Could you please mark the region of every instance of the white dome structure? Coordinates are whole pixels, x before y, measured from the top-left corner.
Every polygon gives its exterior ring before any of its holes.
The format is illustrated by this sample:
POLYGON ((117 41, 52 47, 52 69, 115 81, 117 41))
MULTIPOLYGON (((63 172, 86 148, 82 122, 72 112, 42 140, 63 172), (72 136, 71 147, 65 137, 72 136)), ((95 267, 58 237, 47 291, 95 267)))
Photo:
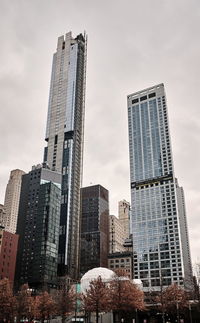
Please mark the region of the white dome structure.
POLYGON ((111 270, 107 268, 102 267, 98 267, 90 270, 84 274, 81 280, 81 291, 84 292, 89 288, 90 282, 96 279, 100 276, 103 282, 108 282, 112 280, 115 275, 115 273, 111 270))
POLYGON ((137 285, 137 286, 141 291, 143 288, 143 284, 141 280, 139 279, 133 279, 133 283, 137 285))

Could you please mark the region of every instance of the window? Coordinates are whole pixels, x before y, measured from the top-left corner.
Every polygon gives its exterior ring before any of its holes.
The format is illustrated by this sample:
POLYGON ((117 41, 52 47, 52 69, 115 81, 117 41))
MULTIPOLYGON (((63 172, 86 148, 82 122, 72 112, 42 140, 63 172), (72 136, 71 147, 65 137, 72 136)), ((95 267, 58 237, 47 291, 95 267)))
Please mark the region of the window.
POLYGON ((148 269, 148 263, 140 263, 140 270, 143 270, 148 269))
POLYGON ((159 277, 160 276, 159 271, 160 270, 153 270, 155 271, 151 271, 151 277, 159 277))
POLYGON ((148 276, 148 271, 144 271, 140 273, 140 278, 147 278, 148 276))
POLYGON ((147 96, 150 98, 157 96, 156 95, 156 93, 154 92, 152 93, 151 93, 147 96))
POLYGON ((150 268, 153 269, 159 268, 159 262, 150 262, 150 268))
POLYGON ((138 102, 140 100, 136 99, 133 99, 132 102, 132 104, 134 104, 138 102))
POLYGON ((149 285, 149 281, 147 280, 142 280, 143 285, 144 287, 148 287, 149 285))
POLYGON ((140 101, 143 101, 147 99, 147 95, 146 95, 142 97, 141 96, 140 101))
POLYGON ((154 254, 150 254, 150 260, 158 260, 158 254, 156 253, 154 254))

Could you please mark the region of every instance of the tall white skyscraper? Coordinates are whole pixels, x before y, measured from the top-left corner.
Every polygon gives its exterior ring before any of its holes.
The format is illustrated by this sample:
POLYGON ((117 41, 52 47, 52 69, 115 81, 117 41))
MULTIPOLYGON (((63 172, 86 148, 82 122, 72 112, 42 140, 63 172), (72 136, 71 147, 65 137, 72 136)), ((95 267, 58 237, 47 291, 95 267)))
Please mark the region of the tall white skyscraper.
POLYGON ((181 222, 183 218, 180 214, 180 208, 178 208, 177 189, 173 166, 171 144, 169 129, 166 98, 163 83, 153 87, 128 95, 128 116, 129 138, 130 164, 130 173, 131 189, 133 246, 134 254, 134 277, 141 279, 146 290, 160 290, 160 285, 165 286, 175 283, 182 285, 184 284, 184 275, 191 279, 191 271, 187 276, 185 270, 188 265, 190 258, 189 244, 187 244, 187 252, 183 256, 183 237, 186 230, 186 220, 183 226, 181 222))
POLYGON ((47 141, 47 146, 44 153, 44 160, 52 170, 56 170, 62 174, 62 191, 60 221, 59 256, 59 266, 58 271, 60 275, 68 274, 73 278, 77 278, 79 269, 80 220, 80 190, 82 174, 83 129, 84 125, 85 91, 86 57, 86 36, 81 34, 73 38, 70 31, 64 36, 58 37, 57 50, 53 56, 53 60, 49 100, 46 134, 45 140, 47 141))
POLYGON ((22 177, 25 173, 24 171, 17 169, 11 171, 9 180, 6 189, 4 204, 5 213, 4 220, 5 230, 12 233, 16 233, 17 220, 18 216, 18 212, 20 195, 21 187, 22 177))

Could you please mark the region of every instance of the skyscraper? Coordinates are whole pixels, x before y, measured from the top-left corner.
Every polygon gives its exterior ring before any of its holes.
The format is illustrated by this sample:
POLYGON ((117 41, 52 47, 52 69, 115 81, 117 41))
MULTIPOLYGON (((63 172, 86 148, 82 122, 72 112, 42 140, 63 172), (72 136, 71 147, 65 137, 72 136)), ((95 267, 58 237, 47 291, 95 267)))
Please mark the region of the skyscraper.
POLYGON ((22 177, 25 173, 24 171, 17 169, 11 171, 9 180, 6 189, 4 204, 5 210, 5 218, 4 222, 5 226, 5 230, 12 233, 16 233, 17 220, 18 216, 19 201, 20 197, 21 185, 22 177))
POLYGON ((93 268, 101 266, 102 267, 107 267, 108 265, 109 239, 109 195, 108 191, 100 185, 92 185, 94 186, 85 187, 81 189, 82 197, 82 213, 81 236, 81 274, 83 274, 87 271, 93 268))
POLYGON ((47 146, 44 152, 44 161, 51 169, 62 173, 62 189, 60 220, 59 255, 59 262, 58 269, 59 275, 63 275, 67 274, 76 279, 78 277, 79 265, 80 225, 80 190, 82 174, 82 162, 83 140, 85 93, 86 55, 86 36, 81 34, 74 38, 72 38, 71 31, 64 36, 58 37, 57 50, 53 57, 53 62, 50 89, 46 133, 47 146))
POLYGON ((186 259, 190 253, 188 248, 188 254, 183 257, 183 251, 181 243, 183 232, 187 226, 181 228, 177 197, 177 190, 173 166, 171 144, 169 129, 166 98, 163 83, 155 86, 132 94, 127 96, 128 106, 129 147, 130 155, 130 178, 131 182, 132 224, 134 259, 134 277, 141 279, 146 290, 152 289, 156 290, 160 290, 160 285, 165 286, 175 283, 183 286, 183 278, 186 259))

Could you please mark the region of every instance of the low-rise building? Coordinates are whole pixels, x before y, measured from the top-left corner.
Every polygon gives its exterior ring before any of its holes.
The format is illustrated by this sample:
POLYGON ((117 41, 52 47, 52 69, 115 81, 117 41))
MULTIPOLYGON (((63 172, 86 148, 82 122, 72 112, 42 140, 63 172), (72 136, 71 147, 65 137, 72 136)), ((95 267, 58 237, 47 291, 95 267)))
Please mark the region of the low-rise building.
POLYGON ((133 279, 133 253, 130 251, 125 251, 123 252, 118 252, 110 254, 109 253, 108 260, 108 268, 114 271, 120 269, 124 270, 127 274, 127 276, 131 279, 133 279))
POLYGON ((9 232, 5 231, 4 227, 1 226, 0 229, 0 279, 7 278, 8 278, 12 287, 14 280, 16 262, 16 258, 18 242, 18 236, 17 234, 13 234, 9 232))

